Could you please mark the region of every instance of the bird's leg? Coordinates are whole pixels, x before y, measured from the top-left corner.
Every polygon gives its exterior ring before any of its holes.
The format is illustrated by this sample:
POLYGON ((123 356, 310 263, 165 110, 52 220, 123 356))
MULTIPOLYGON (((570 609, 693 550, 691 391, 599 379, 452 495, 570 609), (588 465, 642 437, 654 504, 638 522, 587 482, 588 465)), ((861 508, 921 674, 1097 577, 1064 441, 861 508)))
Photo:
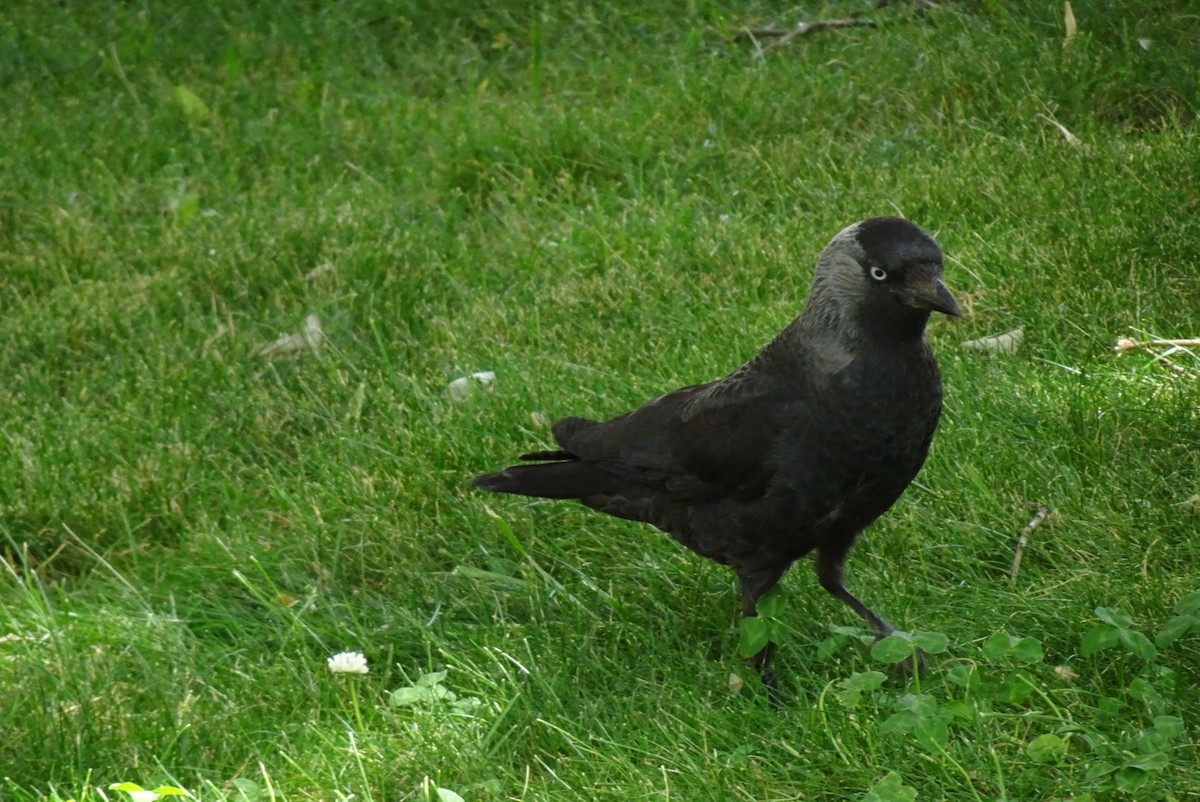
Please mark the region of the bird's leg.
MULTIPOLYGON (((766 575, 739 575, 742 595, 742 614, 744 618, 758 616, 757 603, 759 598, 776 585, 783 571, 779 571, 766 575)), ((769 641, 760 651, 746 660, 747 664, 759 672, 763 684, 772 702, 777 705, 781 700, 781 694, 773 667, 773 662, 776 650, 776 643, 769 641)))
MULTIPOLYGON (((847 589, 844 583, 844 560, 849 548, 819 548, 816 559, 816 570, 819 582, 827 592, 853 609, 870 627, 874 632, 877 640, 884 638, 895 631, 894 627, 870 608, 847 589)), ((919 670, 923 671, 925 667, 925 659, 921 650, 915 650, 919 670)), ((907 662, 896 665, 899 670, 906 670, 910 667, 907 662)))
POLYGON ((844 561, 847 550, 822 548, 817 552, 816 567, 819 583, 830 594, 843 602, 856 612, 870 627, 880 639, 892 633, 895 629, 890 623, 878 615, 846 588, 844 582, 844 561))

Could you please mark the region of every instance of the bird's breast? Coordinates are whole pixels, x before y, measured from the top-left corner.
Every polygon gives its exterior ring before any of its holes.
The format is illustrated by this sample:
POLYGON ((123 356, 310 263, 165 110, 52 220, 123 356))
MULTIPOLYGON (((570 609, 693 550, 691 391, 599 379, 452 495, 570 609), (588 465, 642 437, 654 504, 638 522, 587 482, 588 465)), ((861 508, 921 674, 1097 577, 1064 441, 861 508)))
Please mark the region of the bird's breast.
MULTIPOLYGON (((803 484, 842 504, 844 518, 855 506, 869 508, 882 504, 884 509, 901 493, 923 464, 941 412, 941 390, 935 363, 919 358, 856 364, 840 374, 814 406, 819 411, 800 435, 807 443, 795 446, 792 453, 809 455, 817 467, 796 469, 810 472, 803 484)), ((822 515, 831 514, 835 509, 830 505, 822 515)))

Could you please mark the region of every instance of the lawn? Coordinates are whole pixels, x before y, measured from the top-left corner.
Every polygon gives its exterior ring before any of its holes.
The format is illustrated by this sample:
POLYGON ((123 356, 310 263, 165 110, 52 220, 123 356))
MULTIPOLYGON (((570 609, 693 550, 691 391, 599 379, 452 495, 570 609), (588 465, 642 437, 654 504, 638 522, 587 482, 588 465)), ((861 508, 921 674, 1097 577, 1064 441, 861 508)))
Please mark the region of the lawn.
POLYGON ((206 802, 337 800, 1200 800, 1200 348, 1149 342, 1200 337, 1200 16, 1190 1, 1076 3, 1070 24, 1062 2, 951 2, 920 16, 905 3, 624 2, 49 3, 15 0, 0 18, 0 799, 22 802, 144 799, 109 786, 177 787, 206 802), (846 224, 883 213, 907 216, 938 238, 964 319, 934 321, 928 334, 942 366, 947 409, 919 479, 850 554, 849 586, 911 636, 931 649, 929 673, 911 680, 883 671, 889 655, 866 648, 852 613, 822 592, 805 562, 788 574, 771 626, 784 635, 777 666, 786 701, 776 709, 741 659, 733 577, 652 529, 563 503, 484 495, 469 478, 550 443, 548 421, 569 413, 600 417, 734 369, 797 314, 819 249, 846 224), (759 29, 852 15, 876 25, 816 30, 783 43, 759 29), (972 349, 962 343, 1021 329, 1016 350, 972 349), (361 651, 370 673, 331 673, 328 658, 361 651))

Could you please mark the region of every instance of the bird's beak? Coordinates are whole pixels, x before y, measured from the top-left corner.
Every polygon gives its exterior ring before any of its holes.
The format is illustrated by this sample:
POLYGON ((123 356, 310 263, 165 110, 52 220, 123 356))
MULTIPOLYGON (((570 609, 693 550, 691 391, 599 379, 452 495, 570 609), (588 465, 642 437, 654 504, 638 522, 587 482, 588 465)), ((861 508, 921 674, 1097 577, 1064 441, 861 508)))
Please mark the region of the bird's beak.
POLYGON ((943 282, 937 277, 931 275, 928 279, 915 282, 910 281, 906 301, 909 305, 917 308, 940 312, 953 317, 961 317, 961 311, 953 296, 943 282))

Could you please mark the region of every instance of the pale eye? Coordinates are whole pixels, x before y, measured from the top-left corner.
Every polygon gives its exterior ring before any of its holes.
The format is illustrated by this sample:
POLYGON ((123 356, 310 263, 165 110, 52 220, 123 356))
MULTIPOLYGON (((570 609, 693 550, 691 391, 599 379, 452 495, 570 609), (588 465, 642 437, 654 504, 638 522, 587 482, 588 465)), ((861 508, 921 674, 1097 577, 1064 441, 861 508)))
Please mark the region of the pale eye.
POLYGON ((888 278, 888 272, 879 267, 875 266, 870 268, 869 273, 870 276, 873 280, 882 282, 888 278))

